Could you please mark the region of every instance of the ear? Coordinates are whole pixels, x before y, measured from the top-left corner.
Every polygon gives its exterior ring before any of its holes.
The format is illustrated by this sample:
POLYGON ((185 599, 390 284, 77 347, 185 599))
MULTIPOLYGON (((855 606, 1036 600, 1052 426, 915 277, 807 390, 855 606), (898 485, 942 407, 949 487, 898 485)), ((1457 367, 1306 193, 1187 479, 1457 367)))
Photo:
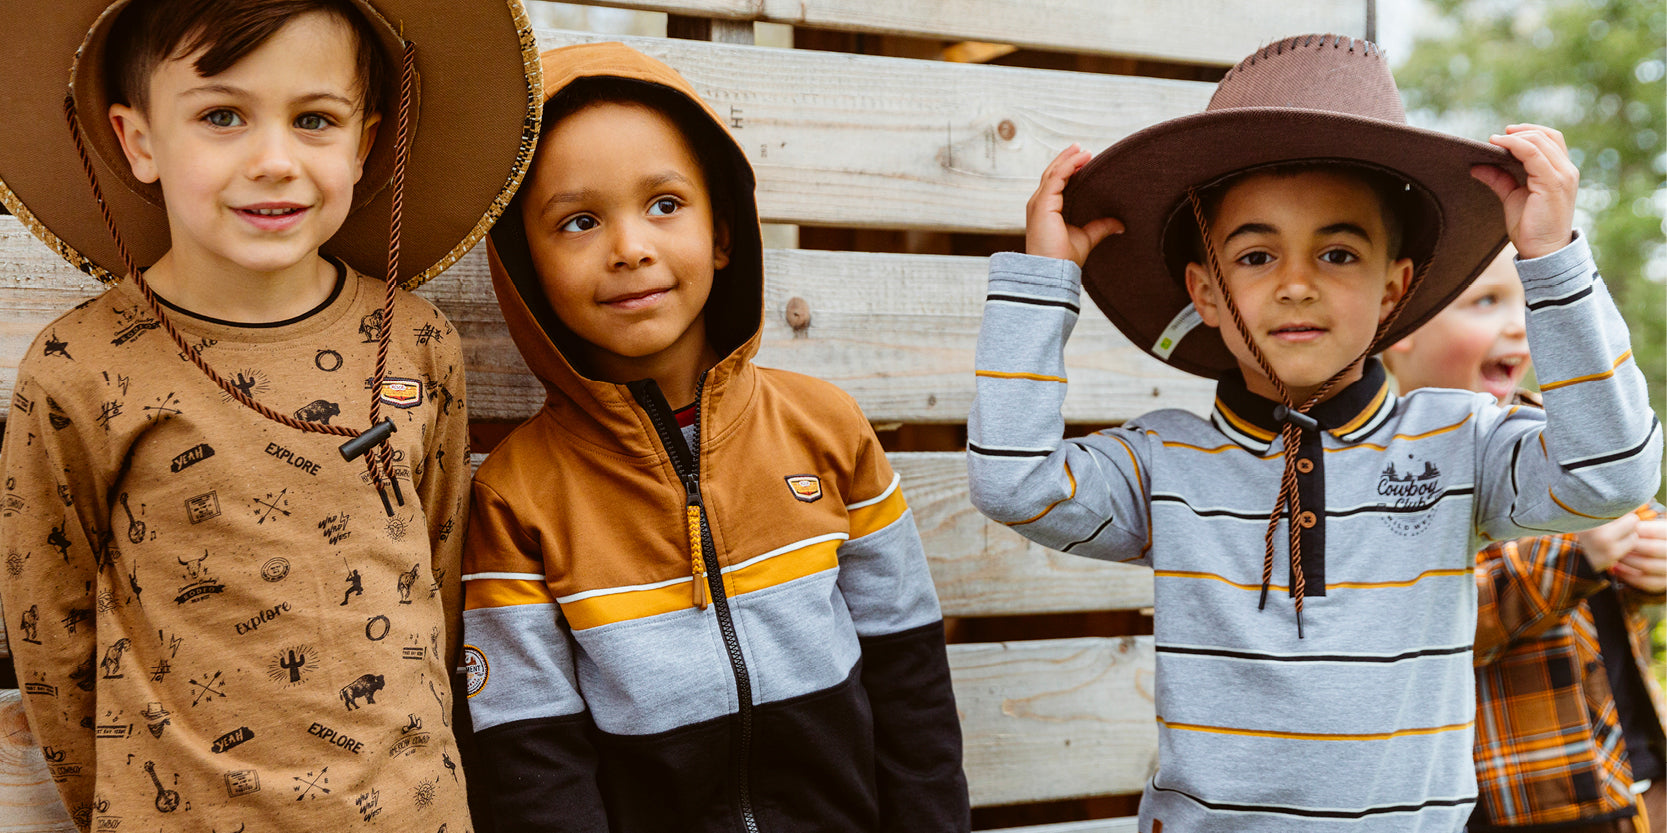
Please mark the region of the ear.
POLYGON ((1385 281, 1385 293, 1380 306, 1379 323, 1387 319, 1390 313, 1405 295, 1414 267, 1411 258, 1401 258, 1390 265, 1385 281))
POLYGON ((1187 264, 1185 272, 1185 282, 1187 291, 1195 309, 1199 314, 1205 325, 1215 329, 1220 327, 1220 318, 1217 306, 1217 294, 1215 285, 1206 272, 1205 267, 1197 263, 1193 262, 1187 264))
POLYGON ((148 183, 156 182, 159 176, 151 147, 148 122, 143 114, 135 108, 121 104, 112 104, 108 110, 108 117, 120 143, 135 178, 141 182, 148 183))
POLYGON ((720 270, 727 267, 730 263, 731 237, 729 224, 727 220, 715 217, 713 223, 713 265, 714 271, 720 270))
POLYGON ((360 141, 356 159, 356 170, 354 178, 355 184, 363 176, 364 164, 374 144, 382 118, 379 113, 371 113, 365 117, 362 125, 360 141))

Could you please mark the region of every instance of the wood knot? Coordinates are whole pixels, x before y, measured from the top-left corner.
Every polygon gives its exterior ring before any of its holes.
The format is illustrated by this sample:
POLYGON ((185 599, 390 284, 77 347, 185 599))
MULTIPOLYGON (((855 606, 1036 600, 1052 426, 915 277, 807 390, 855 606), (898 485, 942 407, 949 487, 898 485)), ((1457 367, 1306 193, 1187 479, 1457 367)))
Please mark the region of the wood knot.
POLYGON ((1013 139, 1016 134, 1016 126, 1011 120, 1005 119, 997 125, 997 133, 1000 138, 1005 141, 1009 141, 1013 139))
POLYGON ((795 296, 787 302, 785 313, 786 323, 792 328, 796 335, 804 334, 811 322, 811 313, 808 301, 801 297, 795 296))

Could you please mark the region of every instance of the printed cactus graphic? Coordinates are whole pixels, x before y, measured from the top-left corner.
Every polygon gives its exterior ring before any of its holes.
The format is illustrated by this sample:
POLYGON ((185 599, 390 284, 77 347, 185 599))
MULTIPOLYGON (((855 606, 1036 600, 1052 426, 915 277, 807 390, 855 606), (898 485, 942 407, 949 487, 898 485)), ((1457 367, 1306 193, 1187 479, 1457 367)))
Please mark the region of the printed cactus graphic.
POLYGON ((300 680, 300 672, 307 662, 306 654, 304 652, 298 655, 294 649, 288 649, 287 658, 279 660, 279 666, 289 672, 289 682, 297 684, 300 680))

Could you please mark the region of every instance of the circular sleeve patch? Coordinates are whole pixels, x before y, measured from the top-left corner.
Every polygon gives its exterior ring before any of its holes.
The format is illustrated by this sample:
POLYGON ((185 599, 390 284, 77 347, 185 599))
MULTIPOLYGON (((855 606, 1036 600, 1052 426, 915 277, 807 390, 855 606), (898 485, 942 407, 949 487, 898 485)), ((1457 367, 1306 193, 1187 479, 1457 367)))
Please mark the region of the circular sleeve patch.
POLYGON ((489 678, 489 665, 483 652, 474 645, 464 645, 462 654, 462 658, 465 674, 466 696, 472 698, 484 687, 489 678))

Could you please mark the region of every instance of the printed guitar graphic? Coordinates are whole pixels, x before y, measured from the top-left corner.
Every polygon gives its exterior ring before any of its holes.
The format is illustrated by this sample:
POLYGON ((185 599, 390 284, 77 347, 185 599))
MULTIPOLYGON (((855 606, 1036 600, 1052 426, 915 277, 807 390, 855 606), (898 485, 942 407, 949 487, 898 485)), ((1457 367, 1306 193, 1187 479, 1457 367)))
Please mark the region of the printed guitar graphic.
POLYGON ((180 797, 177 791, 166 789, 156 774, 153 761, 147 761, 143 767, 151 777, 157 788, 158 794, 155 800, 155 806, 160 813, 171 813, 179 807, 180 797))
POLYGON ((131 543, 138 544, 143 542, 146 530, 145 524, 135 518, 128 504, 128 493, 124 492, 119 495, 119 500, 129 519, 127 535, 131 543))

